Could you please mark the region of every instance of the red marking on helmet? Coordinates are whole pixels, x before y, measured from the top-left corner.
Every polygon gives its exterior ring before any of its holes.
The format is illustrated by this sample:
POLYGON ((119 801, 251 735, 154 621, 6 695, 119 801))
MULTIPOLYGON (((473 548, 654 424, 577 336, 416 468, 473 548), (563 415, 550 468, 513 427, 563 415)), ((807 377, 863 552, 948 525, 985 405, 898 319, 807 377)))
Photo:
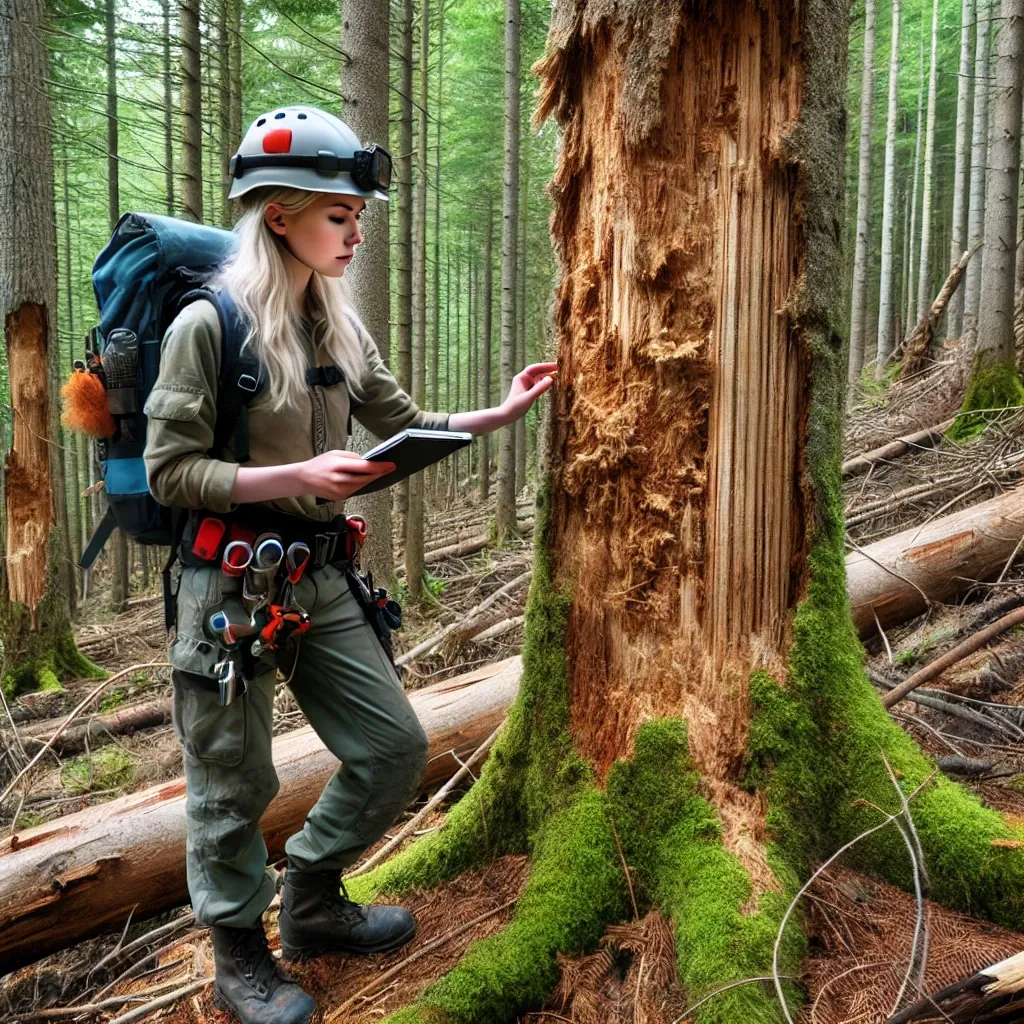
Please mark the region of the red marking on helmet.
POLYGON ((270 154, 277 153, 288 153, 291 147, 292 131, 289 129, 275 129, 266 133, 263 137, 262 143, 263 151, 270 154))

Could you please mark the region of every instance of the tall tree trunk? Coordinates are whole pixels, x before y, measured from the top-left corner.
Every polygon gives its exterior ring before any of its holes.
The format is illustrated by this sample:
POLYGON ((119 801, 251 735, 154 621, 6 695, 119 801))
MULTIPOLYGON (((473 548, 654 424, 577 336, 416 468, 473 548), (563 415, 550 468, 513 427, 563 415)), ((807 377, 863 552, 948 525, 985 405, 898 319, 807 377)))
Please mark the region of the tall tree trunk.
POLYGON ((1022 102, 1022 76, 1024 72, 1024 0, 1002 0, 986 183, 985 218, 985 257, 982 277, 977 339, 975 350, 972 389, 982 385, 995 373, 1012 377, 1016 385, 1012 394, 998 394, 996 404, 1018 404, 1016 398, 1024 397, 1014 367, 1014 280, 1017 228, 1022 102))
MULTIPOLYGON (((67 592, 70 613, 74 616, 77 607, 79 574, 76 570, 76 563, 87 541, 83 536, 82 502, 79 496, 78 477, 78 451, 75 432, 62 430, 65 441, 67 468, 66 474, 69 546, 74 552, 67 565, 71 583, 67 592)), ((63 257, 68 333, 73 348, 77 343, 77 326, 75 318, 73 280, 67 146, 62 142, 62 157, 63 257)))
POLYGON ((896 178, 895 149, 898 106, 899 50, 901 0, 893 0, 885 151, 884 158, 879 305, 876 345, 876 369, 881 368, 894 348, 894 341, 892 336, 894 313, 893 293, 894 275, 893 249, 896 178))
POLYGON ((180 102, 183 132, 182 177, 182 212, 185 217, 197 223, 203 222, 203 194, 202 137, 203 133, 200 53, 199 0, 179 0, 179 19, 181 38, 181 77, 180 102))
MULTIPOLYGON (((809 866, 871 828, 855 851, 857 865, 908 887, 912 882, 901 831, 884 820, 909 792, 934 898, 1020 925, 1023 860, 1012 827, 942 776, 886 713, 864 677, 845 593, 839 472, 841 407, 846 371, 840 268, 846 33, 845 5, 817 0, 723 0, 662 6, 654 19, 646 0, 556 0, 547 54, 539 65, 541 114, 556 112, 563 134, 554 178, 552 232, 563 267, 555 311, 563 386, 553 389, 550 465, 541 502, 519 697, 476 785, 438 830, 358 882, 358 897, 437 882, 500 852, 527 853, 531 870, 509 926, 479 943, 395 1019, 404 1023, 512 1021, 543 1004, 558 981, 560 955, 595 949, 608 926, 658 909, 672 925, 679 979, 691 1004, 715 994, 700 1020, 779 1022, 778 996, 796 1005, 796 986, 725 985, 767 973, 775 935, 809 866), (638 202, 626 179, 658 181, 664 202, 638 202)), ((796 921, 778 943, 777 972, 798 976, 806 942, 796 921)))
POLYGON ((217 136, 220 161, 217 178, 221 181, 220 198, 221 226, 228 230, 232 227, 233 219, 228 196, 232 182, 229 170, 229 163, 234 151, 231 117, 230 29, 230 0, 217 0, 217 75, 216 79, 218 96, 217 111, 217 136))
MULTIPOLYGON (((962 0, 961 45, 958 77, 957 110, 950 257, 950 266, 955 265, 967 247, 967 188, 970 156, 969 147, 969 113, 971 102, 972 34, 975 28, 975 0, 962 0)), ((960 287, 953 293, 947 312, 946 338, 951 341, 960 338, 963 328, 964 288, 960 287)))
POLYGON ((914 321, 908 320, 908 327, 927 316, 933 297, 931 279, 932 253, 932 201, 934 166, 938 47, 939 0, 933 0, 931 35, 931 47, 923 177, 921 227, 921 252, 918 279, 916 317, 914 321))
MULTIPOLYGON (((106 35, 107 79, 106 84, 107 118, 108 220, 111 233, 120 217, 119 180, 118 95, 117 88, 116 25, 115 0, 106 0, 106 35)), ((129 594, 130 576, 128 557, 127 538, 123 530, 116 528, 113 533, 112 542, 113 554, 111 588, 111 606, 115 612, 122 612, 126 606, 129 594)))
POLYGON ((48 94, 45 10, 42 0, 0 0, 0 107, 0 207, 18 214, 0 219, 0 298, 13 434, 4 458, 5 564, 9 601, 0 607, 0 638, 3 650, 3 684, 6 692, 58 685, 61 679, 100 673, 77 653, 72 633, 63 567, 70 556, 69 540, 57 511, 65 506, 64 466, 57 446, 48 441, 60 437, 58 394, 62 369, 57 327, 57 243, 55 219, 51 113, 48 94))
MULTIPOLYGON (((502 222, 500 376, 500 398, 503 402, 509 394, 516 369, 516 319, 519 176, 520 96, 520 0, 505 0, 505 22, 504 121, 505 129, 502 222)), ((515 449, 515 424, 501 428, 499 439, 496 519, 498 544, 502 544, 516 532, 515 489, 516 454, 515 449)))
MULTIPOLYGON (((418 175, 413 212, 413 359, 413 398, 422 409, 426 406, 425 378, 427 345, 427 235, 426 230, 428 197, 427 188, 429 161, 428 157, 429 63, 430 0, 421 0, 420 39, 418 137, 418 175)), ((423 583, 424 475, 421 471, 409 478, 409 504, 406 526, 405 558, 406 582, 411 601, 417 602, 422 599, 423 583)))
MULTIPOLYGON (((412 341, 413 307, 412 228, 413 204, 412 160, 413 138, 413 105, 412 100, 413 58, 413 0, 404 0, 402 7, 402 20, 399 28, 400 46, 399 89, 399 127, 397 169, 398 173, 398 257, 397 286, 398 354, 397 379, 400 386, 411 395, 413 390, 412 341)), ((407 517, 409 508, 409 480, 400 482, 398 490, 398 510, 403 517, 407 517)))
MULTIPOLYGON (((920 185, 921 142, 923 133, 924 59, 923 36, 919 51, 920 75, 918 94, 914 157, 913 184, 910 225, 910 263, 906 270, 907 282, 907 302, 904 320, 904 330, 915 321, 916 303, 916 287, 921 256, 918 232, 918 220, 920 185)), ((886 367, 885 362, 879 361, 877 368, 879 378, 884 374, 886 367)), ((895 348, 898 339, 893 339, 895 348)), ((886 361, 891 353, 886 352, 886 361)))
MULTIPOLYGON (((455 397, 454 406, 451 411, 456 412, 462 411, 462 404, 461 400, 462 388, 461 378, 462 374, 461 356, 462 346, 461 316, 462 302, 462 251, 461 246, 457 246, 455 252, 455 397)), ((460 464, 459 451, 455 451, 453 459, 454 465, 455 490, 458 491, 460 479, 459 470, 460 464)))
POLYGON ((865 337, 865 324, 867 313, 872 150, 871 143, 874 100, 874 60, 876 25, 876 0, 865 0, 865 21, 861 86, 859 156, 857 197, 856 232, 850 319, 850 341, 848 377, 851 386, 859 379, 864 361, 865 337))
MULTIPOLYGON (((984 240, 986 179, 986 168, 988 156, 988 99, 990 88, 990 47, 993 0, 977 0, 976 39, 974 70, 974 86, 968 224, 968 248, 984 240)), ((963 288, 964 299, 962 356, 966 360, 973 350, 976 338, 982 274, 986 251, 982 247, 969 263, 963 288)))
POLYGON ((171 33, 170 0, 161 0, 163 21, 162 61, 164 111, 164 149, 166 212, 168 216, 174 216, 176 212, 174 170, 174 104, 171 65, 171 33))
MULTIPOLYGON (((434 187, 433 280, 433 307, 431 365, 431 409, 448 409, 447 403, 442 404, 439 371, 440 339, 440 275, 441 201, 441 166, 443 95, 444 38, 445 20, 442 3, 438 16, 438 50, 436 108, 435 125, 436 139, 434 173, 435 178, 434 187)), ((443 464, 435 464, 428 469, 431 493, 436 494, 443 464)))
MULTIPOLYGON (((528 364, 527 351, 527 288, 526 284, 529 184, 529 145, 522 148, 522 174, 519 205, 520 235, 517 277, 519 292, 517 303, 517 369, 523 369, 528 364)), ((523 491, 527 481, 527 421, 536 413, 532 412, 516 421, 516 475, 515 488, 517 496, 523 491)))
MULTIPOLYGON (((243 127, 242 100, 242 0, 229 0, 230 24, 229 62, 230 68, 230 127, 231 131, 230 142, 232 153, 237 149, 241 142, 243 127)), ((385 30, 389 27, 386 17, 384 23, 385 30)), ((345 77, 344 68, 341 75, 345 77)))
MULTIPOLYGON (((491 403, 491 371, 493 308, 493 200, 489 192, 486 196, 487 207, 486 226, 486 236, 482 290, 483 324, 479 366, 480 378, 479 384, 480 390, 479 400, 483 408, 489 408, 491 403)), ((481 463, 480 476, 480 492, 481 500, 487 500, 490 492, 490 436, 485 434, 481 437, 480 452, 481 463)))
MULTIPOLYGON (((389 67, 390 9, 388 0, 340 0, 341 40, 347 59, 342 61, 341 90, 346 102, 341 116, 364 142, 376 142, 389 148, 389 67)), ((344 275, 359 316, 378 347, 386 364, 390 365, 390 246, 389 203, 370 199, 363 211, 361 225, 365 241, 344 275)), ((370 528, 361 556, 362 563, 383 586, 394 589, 395 571, 392 525, 392 487, 353 497, 346 504, 346 511, 363 516, 370 528)), ((356 451, 364 452, 376 443, 371 433, 360 423, 355 423, 351 444, 356 451)))

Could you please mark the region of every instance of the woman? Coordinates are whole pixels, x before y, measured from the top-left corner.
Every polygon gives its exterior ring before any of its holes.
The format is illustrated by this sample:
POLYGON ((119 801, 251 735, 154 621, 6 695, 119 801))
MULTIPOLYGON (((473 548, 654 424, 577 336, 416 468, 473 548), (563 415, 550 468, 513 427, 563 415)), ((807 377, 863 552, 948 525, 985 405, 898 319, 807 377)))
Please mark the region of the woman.
MULTIPOLYGON (((455 414, 422 412, 392 378, 349 301, 343 275, 362 239, 358 221, 367 200, 386 200, 391 158, 376 146, 365 150, 344 122, 314 107, 286 106, 254 121, 232 161, 232 198, 241 199, 237 249, 209 284, 230 294, 249 329, 246 347, 258 360, 267 385, 248 406, 248 460, 238 465, 232 442, 212 453, 222 335, 214 303, 200 299, 183 308, 163 338, 160 375, 147 402, 146 470, 151 491, 162 504, 219 514, 235 528, 277 533, 286 549, 293 540, 309 541, 314 555, 294 589, 294 602, 308 612, 312 622, 287 670, 296 700, 327 747, 342 761, 298 833, 289 838, 279 927, 284 955, 293 958, 334 951, 365 953, 395 949, 414 936, 415 919, 402 907, 356 905, 345 896, 340 874, 386 831, 414 794, 426 762, 427 740, 393 668, 351 591, 343 567, 344 499, 395 466, 368 462, 345 450, 350 413, 380 438, 412 426, 487 433, 518 420, 554 381, 555 363, 533 364, 519 373, 501 407, 455 414)), ((171 647, 175 725, 185 753, 188 824, 187 875, 196 921, 212 927, 216 974, 215 1001, 248 1024, 306 1022, 314 1001, 279 969, 267 949, 261 918, 275 892, 258 820, 279 788, 271 757, 272 711, 276 667, 273 651, 262 653, 241 697, 221 706, 215 680, 226 651, 204 628, 213 609, 230 607, 230 578, 215 564, 189 558, 203 514, 193 512, 182 548, 183 567, 176 600, 177 628, 171 647)))

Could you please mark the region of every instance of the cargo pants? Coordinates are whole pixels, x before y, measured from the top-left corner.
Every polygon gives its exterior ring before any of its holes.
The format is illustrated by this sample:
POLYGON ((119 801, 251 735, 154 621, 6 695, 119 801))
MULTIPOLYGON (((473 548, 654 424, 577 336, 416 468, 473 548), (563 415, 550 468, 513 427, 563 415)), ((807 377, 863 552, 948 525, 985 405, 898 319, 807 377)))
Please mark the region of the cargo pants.
POLYGON ((276 891, 258 821, 279 789, 271 752, 273 699, 278 666, 286 678, 295 666, 290 686, 303 713, 326 747, 343 762, 305 819, 304 827, 286 841, 286 854, 300 869, 343 870, 384 834, 416 793, 427 759, 428 741, 395 671, 349 587, 343 567, 329 565, 308 572, 295 587, 294 598, 311 615, 312 627, 302 636, 296 660, 293 645, 277 660, 273 652, 262 655, 259 674, 247 684, 247 691, 226 707, 219 707, 214 668, 223 653, 202 631, 205 610, 221 600, 225 579, 218 566, 183 566, 177 597, 178 629, 169 650, 174 692, 173 721, 184 752, 187 822, 187 881, 196 921, 205 926, 252 927, 270 903, 276 891))

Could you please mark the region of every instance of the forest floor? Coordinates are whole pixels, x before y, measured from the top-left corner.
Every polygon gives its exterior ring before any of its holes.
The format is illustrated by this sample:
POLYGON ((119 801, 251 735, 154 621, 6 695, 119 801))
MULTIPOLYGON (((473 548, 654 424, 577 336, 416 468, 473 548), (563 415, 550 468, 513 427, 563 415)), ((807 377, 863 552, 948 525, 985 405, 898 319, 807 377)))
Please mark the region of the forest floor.
MULTIPOLYGON (((437 889, 412 893, 403 901, 421 921, 415 941, 395 954, 361 959, 339 955, 296 967, 293 973, 318 1000, 317 1021, 376 1021, 413 999, 457 962, 470 942, 496 932, 509 920, 526 877, 526 859, 508 856, 437 889)), ((906 699, 890 713, 948 772, 990 805, 1024 822, 1024 627, 1015 628, 927 683, 928 705, 906 699)), ((815 881, 805 900, 812 949, 801 980, 808 995, 800 1024, 882 1023, 891 1015, 904 979, 917 910, 914 897, 837 865, 815 881)), ((83 1019, 108 1021, 213 974, 210 940, 185 908, 129 927, 125 942, 173 920, 176 936, 145 944, 129 956, 118 956, 119 936, 91 939, 0 981, 0 1024, 47 1019, 46 1008, 81 1006, 83 1019), (111 1004, 89 1011, 100 991, 111 1004), (113 953, 98 972, 89 970, 113 953)), ((857 546, 981 501, 1024 479, 1024 410, 1004 415, 967 446, 950 442, 912 452, 844 482, 850 543, 857 546)), ((562 981, 545 1007, 523 1017, 520 1024, 679 1024, 689 1018, 687 995, 676 982, 674 943, 669 923, 655 913, 608 930, 597 952, 562 961, 562 981)), ((0 807, 0 831, 21 828, 181 773, 181 759, 173 729, 166 723, 107 741, 98 751, 55 762, 37 777, 22 807, 0 807)), ((480 601, 529 569, 530 537, 507 548, 430 561, 429 551, 486 530, 493 510, 489 503, 435 510, 429 519, 427 548, 434 607, 407 615, 395 652, 408 651, 448 623, 461 622, 480 601)), ((882 688, 893 685, 1014 607, 1024 604, 1024 552, 1018 549, 997 580, 980 581, 953 604, 932 606, 927 614, 864 639, 869 677, 882 688)), ((849 457, 955 414, 956 400, 939 368, 901 385, 866 392, 849 416, 844 455, 849 457)), ((407 667, 407 686, 420 687, 520 651, 525 583, 407 667)), ((925 902, 929 951, 923 988, 930 992, 1024 949, 1024 938, 925 902)), ((75 632, 83 651, 109 671, 163 659, 164 643, 158 594, 142 594, 119 616, 100 613, 83 617, 75 632)), ((88 688, 80 683, 61 693, 26 695, 13 710, 20 730, 46 733, 88 688)), ((209 985, 190 991, 153 1016, 179 1024, 228 1020, 212 1006, 209 985)), ((108 706, 169 700, 166 670, 133 677, 106 697, 108 706)), ((301 726, 302 716, 282 687, 276 706, 275 731, 301 726)), ((417 828, 416 834, 438 828, 461 788, 417 828)), ((272 947, 277 947, 275 907, 268 916, 272 947)), ((425 803, 425 795, 407 812, 406 821, 425 803)), ((102 601, 101 579, 90 608, 102 601)))

